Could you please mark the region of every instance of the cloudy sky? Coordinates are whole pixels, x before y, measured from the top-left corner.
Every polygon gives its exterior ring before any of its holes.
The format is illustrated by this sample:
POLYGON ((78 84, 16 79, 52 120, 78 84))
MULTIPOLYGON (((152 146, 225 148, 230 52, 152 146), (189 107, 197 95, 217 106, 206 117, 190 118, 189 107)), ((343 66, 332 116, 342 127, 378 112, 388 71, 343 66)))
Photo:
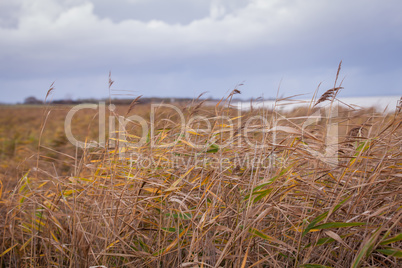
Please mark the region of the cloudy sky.
POLYGON ((241 88, 243 98, 276 97, 278 88, 281 95, 312 93, 322 81, 321 93, 332 86, 339 62, 343 60, 341 76, 344 80, 342 96, 402 95, 402 0, 232 0, 0 0, 0 102, 22 102, 27 95, 43 99, 51 83, 55 81, 54 99, 98 97, 108 97, 108 75, 110 70, 115 81, 113 88, 125 94, 170 97, 195 97, 207 90, 206 96, 221 97, 240 83, 244 84, 241 88))

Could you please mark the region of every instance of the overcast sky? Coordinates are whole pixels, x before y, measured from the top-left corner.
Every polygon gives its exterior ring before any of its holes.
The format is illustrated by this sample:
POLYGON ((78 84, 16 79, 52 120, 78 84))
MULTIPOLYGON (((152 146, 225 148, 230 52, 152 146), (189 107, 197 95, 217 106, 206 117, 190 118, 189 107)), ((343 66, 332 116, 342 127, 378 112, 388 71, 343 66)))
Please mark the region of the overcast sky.
POLYGON ((207 90, 206 96, 221 97, 240 83, 245 84, 240 88, 243 98, 275 97, 280 86, 280 95, 312 93, 322 81, 321 93, 333 85, 339 61, 343 61, 341 78, 345 78, 341 96, 402 95, 402 1, 396 0, 168 0, 0 0, 0 102, 22 102, 27 95, 43 99, 51 83, 55 81, 54 99, 71 98, 75 99, 91 97, 100 98, 108 96, 108 75, 110 70, 115 81, 113 88, 134 95, 170 97, 195 97, 207 90))

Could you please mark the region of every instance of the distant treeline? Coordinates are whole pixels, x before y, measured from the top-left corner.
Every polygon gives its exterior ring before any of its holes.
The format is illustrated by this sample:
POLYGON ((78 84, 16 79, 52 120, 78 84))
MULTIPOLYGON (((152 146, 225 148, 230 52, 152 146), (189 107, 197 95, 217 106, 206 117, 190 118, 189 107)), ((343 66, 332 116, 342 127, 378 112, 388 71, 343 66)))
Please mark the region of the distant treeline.
MULTIPOLYGON (((77 99, 79 100, 64 99, 49 101, 48 100, 47 104, 56 104, 73 105, 85 103, 96 103, 103 102, 107 103, 111 102, 112 104, 119 105, 130 105, 134 99, 102 99, 90 98, 88 99, 77 99)), ((190 98, 170 98, 148 97, 142 97, 135 101, 139 104, 160 103, 173 103, 191 101, 193 100, 190 98)), ((29 97, 24 100, 23 104, 34 105, 41 105, 45 102, 34 97, 29 97)))

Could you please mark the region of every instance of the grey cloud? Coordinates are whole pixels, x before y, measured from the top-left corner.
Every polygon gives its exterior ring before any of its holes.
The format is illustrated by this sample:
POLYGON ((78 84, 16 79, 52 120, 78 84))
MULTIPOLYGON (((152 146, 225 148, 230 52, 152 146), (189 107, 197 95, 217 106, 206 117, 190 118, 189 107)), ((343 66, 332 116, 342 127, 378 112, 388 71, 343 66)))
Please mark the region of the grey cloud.
POLYGON ((94 12, 97 15, 101 18, 108 18, 117 23, 127 20, 137 20, 147 22, 153 20, 159 20, 171 24, 187 24, 194 20, 206 17, 209 13, 209 7, 206 1, 192 1, 192 2, 183 0, 165 1, 152 0, 144 1, 114 1, 103 0, 99 1, 96 1, 94 12))
POLYGON ((17 0, 13 1, 1 1, 0 4, 0 27, 5 28, 17 28, 18 24, 18 18, 21 12, 21 1, 17 0))
POLYGON ((94 12, 97 15, 101 18, 108 18, 117 23, 127 20, 137 20, 145 22, 148 22, 152 20, 159 20, 171 24, 188 24, 195 20, 199 20, 209 16, 210 14, 212 4, 223 6, 226 12, 230 13, 238 9, 246 6, 251 1, 245 0, 223 0, 219 1, 209 0, 173 0, 169 1, 163 0, 120 0, 116 1, 100 0, 92 0, 91 2, 95 5, 94 12))
MULTIPOLYGON (((243 97, 257 97, 263 93, 267 97, 275 96, 277 87, 282 79, 282 91, 291 94, 311 92, 322 80, 330 87, 340 60, 344 62, 342 75, 346 75, 345 84, 351 86, 345 94, 374 94, 381 85, 385 87, 380 94, 396 94, 401 80, 400 76, 402 55, 399 51, 402 45, 401 26, 402 3, 396 0, 382 1, 280 1, 255 0, 251 1, 173 1, 141 0, 108 2, 79 0, 54 2, 49 0, 35 1, 29 0, 31 4, 18 11, 18 27, 10 29, 0 25, 0 34, 3 38, 0 42, 0 91, 15 87, 15 92, 23 92, 24 88, 33 87, 40 92, 54 80, 61 98, 70 93, 75 97, 88 97, 106 94, 107 72, 111 70, 119 87, 147 95, 197 96, 201 92, 210 90, 215 97, 219 97, 238 83, 246 80, 243 97)), ((10 94, 7 99, 15 101, 24 94, 10 94)))

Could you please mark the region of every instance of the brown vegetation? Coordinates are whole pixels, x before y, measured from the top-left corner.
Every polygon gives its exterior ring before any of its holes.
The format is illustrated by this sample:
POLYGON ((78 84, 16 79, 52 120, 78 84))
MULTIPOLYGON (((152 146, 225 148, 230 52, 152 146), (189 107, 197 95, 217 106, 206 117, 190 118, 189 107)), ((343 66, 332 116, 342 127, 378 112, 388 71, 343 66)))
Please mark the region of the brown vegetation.
MULTIPOLYGON (((155 117, 156 126, 153 137, 150 131, 141 147, 131 146, 141 140, 141 130, 132 122, 126 128, 128 142, 124 148, 118 136, 110 137, 105 148, 77 150, 67 141, 63 129, 64 117, 70 108, 1 108, 2 164, 2 185, 0 189, 1 230, 0 253, 2 265, 17 267, 85 267, 96 265, 113 267, 401 267, 402 245, 402 171, 402 113, 383 114, 370 110, 354 111, 340 107, 337 116, 330 119, 338 125, 338 139, 335 164, 321 157, 328 147, 328 117, 317 120, 305 127, 308 117, 321 109, 314 106, 285 114, 270 110, 256 109, 241 114, 230 106, 231 95, 215 107, 205 107, 197 101, 188 107, 181 107, 187 122, 195 116, 204 116, 212 127, 208 130, 206 121, 196 120, 182 133, 179 115, 166 108, 160 108, 155 117), (267 126, 255 115, 265 117, 271 127, 279 127, 274 131, 267 131, 267 126), (246 136, 252 144, 265 145, 260 148, 247 143, 246 136), (175 142, 174 146, 155 146, 175 142)), ((96 111, 83 113, 73 123, 75 136, 88 141, 98 136, 96 111)), ((134 105, 119 107, 115 114, 136 114, 149 120, 150 106, 134 105)), ((319 104, 335 105, 320 97, 319 104)))

